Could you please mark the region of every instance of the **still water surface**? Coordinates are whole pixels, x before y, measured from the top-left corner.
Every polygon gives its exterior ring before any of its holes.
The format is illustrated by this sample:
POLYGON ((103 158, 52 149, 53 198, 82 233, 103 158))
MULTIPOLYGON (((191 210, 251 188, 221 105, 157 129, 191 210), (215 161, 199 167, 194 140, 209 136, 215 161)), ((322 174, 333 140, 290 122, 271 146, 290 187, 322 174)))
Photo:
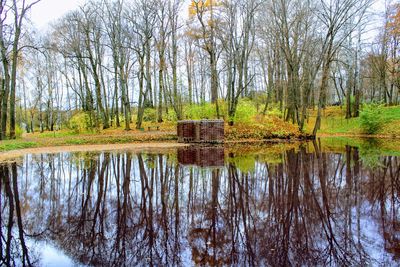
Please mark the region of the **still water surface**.
POLYGON ((20 161, 0 164, 1 191, 0 204, 1 248, 0 265, 67 266, 181 266, 203 265, 268 266, 391 266, 400 265, 400 219, 399 214, 400 158, 393 156, 369 155, 355 147, 347 146, 336 152, 329 152, 318 146, 305 144, 289 147, 227 150, 221 147, 205 148, 184 148, 158 153, 106 152, 27 155, 20 161))

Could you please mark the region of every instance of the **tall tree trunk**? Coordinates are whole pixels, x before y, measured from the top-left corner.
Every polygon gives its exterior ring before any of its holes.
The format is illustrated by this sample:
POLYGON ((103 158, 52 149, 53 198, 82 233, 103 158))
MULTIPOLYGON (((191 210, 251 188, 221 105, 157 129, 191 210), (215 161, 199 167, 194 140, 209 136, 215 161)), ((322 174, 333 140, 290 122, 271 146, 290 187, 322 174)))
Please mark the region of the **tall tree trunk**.
POLYGON ((11 71, 10 92, 10 139, 15 139, 16 137, 15 132, 16 122, 15 118, 16 114, 15 110, 16 100, 16 76, 17 72, 18 56, 19 52, 18 50, 18 46, 21 30, 20 26, 16 21, 16 26, 13 46, 12 51, 12 66, 11 71))
POLYGON ((228 94, 227 98, 228 104, 228 109, 229 125, 232 126, 234 125, 234 119, 236 110, 235 105, 235 100, 234 100, 236 93, 235 85, 236 75, 236 65, 232 56, 232 54, 228 59, 227 68, 228 66, 228 82, 227 80, 228 94))
POLYGON ((177 34, 178 27, 177 14, 172 14, 172 20, 171 24, 172 24, 171 42, 172 48, 171 46, 172 52, 172 73, 173 95, 173 106, 178 120, 182 119, 182 107, 181 98, 179 94, 178 93, 178 79, 177 75, 178 53, 177 34))
POLYGON ((136 124, 136 129, 140 129, 142 128, 142 124, 144 111, 144 104, 146 97, 146 92, 144 92, 144 73, 145 69, 144 64, 144 55, 139 55, 139 74, 138 72, 139 78, 139 91, 138 108, 136 124))
POLYGON ((351 103, 352 89, 354 88, 353 83, 354 82, 353 69, 352 67, 349 67, 348 73, 349 73, 348 79, 346 87, 346 114, 345 118, 348 119, 352 117, 352 110, 351 103))
POLYGON ((4 76, 1 82, 1 96, 0 103, 1 107, 0 128, 0 140, 6 138, 7 117, 8 111, 8 104, 10 89, 10 83, 9 64, 9 60, 7 56, 7 49, 5 43, 4 32, 4 28, 3 21, 0 21, 0 47, 4 76))
POLYGON ((97 70, 95 70, 96 66, 94 65, 91 66, 95 69, 93 69, 93 73, 95 85, 96 99, 97 105, 99 109, 100 113, 102 117, 103 127, 103 129, 105 129, 109 128, 109 122, 108 113, 107 113, 105 108, 104 107, 102 99, 101 85, 100 78, 97 72, 97 70))
POLYGON ((102 95, 102 90, 101 79, 99 71, 101 72, 101 70, 99 50, 98 46, 100 41, 97 35, 99 34, 95 29, 91 29, 85 28, 85 36, 86 38, 85 43, 87 55, 90 64, 91 72, 94 81, 97 106, 97 110, 100 114, 102 118, 103 130, 109 128, 109 117, 103 104, 102 95), (98 42, 93 44, 95 47, 95 51, 92 51, 92 46, 91 42, 98 42), (91 36, 91 31, 93 31, 95 36, 91 36))
MULTIPOLYGON (((119 112, 119 106, 118 87, 118 77, 119 79, 118 72, 118 63, 116 62, 114 62, 114 70, 115 74, 114 79, 114 98, 115 103, 114 114, 116 122, 116 127, 120 127, 119 112)), ((121 100, 122 102, 124 101, 122 100, 121 100)), ((114 59, 115 61, 115 56, 114 59)))
POLYGON ((359 29, 357 43, 357 49, 355 57, 355 65, 354 86, 354 92, 355 102, 353 108, 353 115, 354 117, 358 117, 359 115, 361 91, 361 82, 360 71, 361 66, 360 65, 361 45, 361 29, 359 29))
POLYGON ((154 106, 151 79, 151 57, 150 40, 152 39, 148 39, 146 43, 146 51, 145 49, 146 57, 146 93, 145 106, 148 107, 153 108, 154 106))
MULTIPOLYGON (((317 133, 317 132, 320 128, 321 124, 321 113, 323 106, 323 102, 325 98, 327 85, 328 85, 329 74, 330 66, 330 59, 328 58, 323 62, 321 84, 320 86, 318 102, 318 107, 316 120, 313 131, 313 136, 315 137, 317 133)), ((332 53, 328 52, 328 56, 332 53)))
POLYGON ((2 127, 1 122, 2 114, 2 110, 1 106, 4 94, 4 80, 1 76, 0 79, 0 140, 2 140, 2 127))
POLYGON ((191 106, 193 99, 193 83, 192 79, 193 71, 193 66, 192 49, 191 44, 187 44, 186 42, 185 47, 186 57, 186 69, 187 73, 188 91, 189 103, 191 106))
POLYGON ((128 98, 127 87, 128 78, 127 80, 127 74, 125 71, 123 62, 121 62, 119 74, 120 87, 121 91, 121 96, 124 108, 125 126, 125 130, 128 131, 130 130, 130 120, 131 122, 130 107, 128 98))
POLYGON ((1 140, 5 138, 6 138, 7 117, 8 111, 9 90, 10 81, 10 77, 8 73, 8 64, 6 68, 5 66, 4 69, 5 75, 3 80, 2 78, 2 88, 1 88, 3 92, 2 94, 1 105, 1 131, 0 138, 1 140))
POLYGON ((211 77, 211 101, 212 103, 216 103, 218 99, 218 79, 217 64, 216 53, 214 50, 209 52, 210 54, 210 59, 211 77))
MULTIPOLYGON (((158 96, 158 105, 157 120, 159 123, 163 122, 163 100, 164 84, 163 80, 164 78, 165 59, 164 50, 165 52, 164 47, 163 47, 159 49, 159 61, 160 67, 159 65, 158 82, 159 87, 158 96)), ((164 43, 164 40, 159 41, 164 43)), ((165 46, 162 44, 160 44, 160 46, 165 46)))

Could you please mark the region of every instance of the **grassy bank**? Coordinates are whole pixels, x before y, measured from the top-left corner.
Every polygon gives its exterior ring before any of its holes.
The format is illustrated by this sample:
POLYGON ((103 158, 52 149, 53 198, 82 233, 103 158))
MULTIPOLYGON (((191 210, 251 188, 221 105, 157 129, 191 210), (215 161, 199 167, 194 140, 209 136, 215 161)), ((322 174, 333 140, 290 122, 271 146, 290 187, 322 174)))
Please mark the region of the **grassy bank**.
MULTIPOLYGON (((23 134, 22 137, 15 140, 10 140, 0 141, 0 151, 4 152, 18 149, 53 146, 77 145, 120 144, 144 142, 174 142, 177 140, 176 131, 176 123, 170 122, 156 124, 160 128, 156 131, 152 127, 150 132, 147 127, 156 125, 153 123, 148 122, 143 125, 143 130, 136 130, 126 131, 121 128, 113 128, 95 132, 89 132, 75 133, 69 130, 49 132, 23 134)), ((297 128, 297 126, 284 122, 276 117, 258 117, 249 122, 239 122, 232 126, 225 125, 225 139, 230 142, 275 139, 300 139, 302 135, 297 128)))
MULTIPOLYGON (((346 135, 349 136, 372 136, 381 137, 400 138, 400 109, 399 105, 394 107, 380 107, 380 111, 379 118, 381 125, 375 134, 372 135, 367 133, 363 127, 361 117, 345 119, 345 107, 328 107, 323 110, 323 117, 320 130, 317 135, 324 136, 346 135)), ((312 131, 315 122, 316 112, 315 110, 310 112, 310 118, 307 124, 307 131, 312 131)))
POLYGON ((138 143, 147 142, 147 143, 154 142, 173 142, 177 139, 175 134, 171 132, 145 132, 147 133, 136 131, 129 132, 119 131, 115 131, 112 133, 102 132, 104 133, 86 134, 78 134, 74 135, 67 132, 60 131, 54 134, 51 138, 46 134, 42 136, 40 133, 30 134, 24 135, 22 138, 14 140, 6 140, 0 142, 0 151, 2 152, 20 149, 31 148, 76 145, 93 145, 116 144, 138 143))
MULTIPOLYGON (((19 138, 15 140, 10 140, 0 141, 0 152, 27 148, 44 147, 53 146, 103 144, 122 144, 144 142, 174 142, 177 140, 176 131, 176 122, 170 121, 161 123, 149 122, 144 122, 142 130, 138 130, 124 131, 122 127, 118 128, 114 128, 98 131, 81 131, 77 132, 70 129, 65 129, 60 131, 24 134, 19 138), (158 126, 159 130, 154 131, 154 126, 158 126)), ((232 126, 225 125, 225 140, 228 142, 251 142, 257 140, 282 139, 291 139, 292 140, 303 139, 312 131, 315 121, 316 110, 310 111, 310 116, 306 126, 305 133, 301 133, 296 125, 282 121, 279 114, 276 115, 270 114, 266 116, 255 115, 244 120, 239 120, 232 126)), ((360 118, 345 119, 345 108, 337 107, 329 107, 323 110, 323 116, 321 128, 318 134, 320 137, 339 136, 347 136, 370 137, 365 132, 360 118)), ((380 117, 382 120, 379 130, 372 136, 396 139, 400 137, 400 107, 382 107, 380 113, 380 117)), ((395 148, 400 148, 400 142, 391 142, 395 148)), ((342 147, 347 141, 341 141, 337 138, 334 142, 340 143, 342 147)), ((133 130, 135 125, 131 125, 133 130)))

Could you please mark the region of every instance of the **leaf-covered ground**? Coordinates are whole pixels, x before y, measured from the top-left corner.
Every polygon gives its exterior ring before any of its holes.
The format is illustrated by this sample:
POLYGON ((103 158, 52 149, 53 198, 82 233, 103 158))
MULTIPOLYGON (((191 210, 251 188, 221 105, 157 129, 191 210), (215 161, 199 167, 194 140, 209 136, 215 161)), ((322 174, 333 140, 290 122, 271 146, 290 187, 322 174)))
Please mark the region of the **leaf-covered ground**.
MULTIPOLYGON (((52 132, 22 134, 24 135, 16 140, 10 140, 0 141, 0 152, 30 148, 60 146, 117 144, 140 143, 169 142, 173 143, 177 141, 176 130, 176 123, 172 122, 156 123, 146 122, 143 126, 142 130, 136 130, 126 131, 122 128, 112 128, 95 132, 75 133, 70 130, 64 130, 52 132), (151 126, 159 126, 158 130, 151 126)), ((284 121, 277 116, 260 116, 254 117, 250 122, 237 122, 233 126, 225 125, 225 140, 228 142, 252 142, 261 140, 278 139, 284 139, 291 140, 304 139, 312 129, 315 122, 315 111, 310 111, 310 116, 307 122, 305 133, 301 133, 296 125, 284 121)), ((323 116, 321 128, 318 134, 320 137, 333 136, 346 136, 371 137, 362 133, 359 118, 353 118, 348 120, 344 119, 344 108, 336 107, 328 107, 323 112, 323 116)), ((384 107, 382 115, 385 119, 385 122, 380 130, 374 137, 396 138, 400 137, 400 107, 384 107)))

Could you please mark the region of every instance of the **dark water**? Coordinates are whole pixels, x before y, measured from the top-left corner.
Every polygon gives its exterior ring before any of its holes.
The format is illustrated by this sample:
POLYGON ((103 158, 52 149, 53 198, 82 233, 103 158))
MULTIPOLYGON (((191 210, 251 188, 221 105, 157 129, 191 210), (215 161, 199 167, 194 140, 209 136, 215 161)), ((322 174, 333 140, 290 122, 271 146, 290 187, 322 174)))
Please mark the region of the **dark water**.
POLYGON ((81 265, 100 266, 190 266, 194 265, 279 266, 390 266, 400 265, 400 219, 399 215, 400 157, 376 155, 372 158, 360 152, 358 148, 347 146, 337 152, 321 152, 323 148, 304 146, 279 149, 262 148, 255 152, 217 148, 193 148, 163 153, 150 153, 134 154, 130 152, 82 153, 68 153, 25 156, 22 161, 0 165, 1 190, 0 205, 1 246, 0 265, 69 266, 81 265))

